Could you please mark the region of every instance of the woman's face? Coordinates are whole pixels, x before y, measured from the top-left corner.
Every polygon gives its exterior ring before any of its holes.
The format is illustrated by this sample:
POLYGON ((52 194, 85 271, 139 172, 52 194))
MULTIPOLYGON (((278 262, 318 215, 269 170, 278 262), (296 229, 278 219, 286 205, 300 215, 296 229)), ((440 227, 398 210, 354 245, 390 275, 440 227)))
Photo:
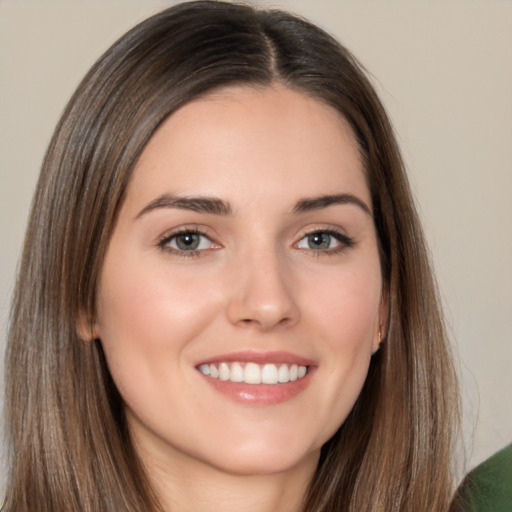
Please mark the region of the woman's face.
POLYGON ((289 470, 302 465, 316 466, 321 446, 331 437, 350 412, 365 380, 372 352, 378 347, 379 324, 384 315, 381 299, 382 282, 370 197, 353 132, 332 108, 284 87, 257 89, 237 87, 223 90, 186 105, 167 119, 148 143, 135 169, 108 248, 100 281, 95 335, 100 338, 112 376, 124 400, 130 428, 142 456, 164 463, 202 465, 238 474, 265 474, 289 470))

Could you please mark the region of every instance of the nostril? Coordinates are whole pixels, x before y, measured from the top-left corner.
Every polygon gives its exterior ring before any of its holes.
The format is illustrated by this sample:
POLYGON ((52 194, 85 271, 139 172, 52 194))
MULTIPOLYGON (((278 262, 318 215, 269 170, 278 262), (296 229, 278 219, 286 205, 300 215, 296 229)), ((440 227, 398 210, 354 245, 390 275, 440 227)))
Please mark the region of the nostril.
POLYGON ((252 281, 247 283, 230 298, 226 310, 230 322, 240 327, 267 330, 277 327, 288 326, 295 323, 300 317, 299 307, 291 293, 283 287, 279 288, 264 286, 264 281, 260 279, 256 282, 252 281))
POLYGON ((239 320, 238 323, 239 325, 249 327, 255 327, 264 330, 270 329, 279 326, 285 326, 293 323, 292 318, 288 317, 278 319, 272 318, 244 318, 239 320))

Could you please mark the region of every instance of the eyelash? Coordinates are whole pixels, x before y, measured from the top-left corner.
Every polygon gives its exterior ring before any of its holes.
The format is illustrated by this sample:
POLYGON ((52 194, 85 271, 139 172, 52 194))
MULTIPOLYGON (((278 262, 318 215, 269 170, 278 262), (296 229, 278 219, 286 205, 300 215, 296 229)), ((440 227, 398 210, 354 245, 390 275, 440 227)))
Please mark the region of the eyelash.
POLYGON ((175 239, 180 236, 187 235, 196 235, 200 237, 204 237, 211 241, 211 238, 204 232, 197 228, 183 228, 168 234, 166 234, 158 241, 157 246, 160 249, 164 251, 181 257, 199 257, 204 250, 205 249, 185 251, 173 248, 168 245, 175 239))
POLYGON ((319 257, 323 255, 330 256, 334 256, 342 253, 351 248, 355 245, 355 240, 347 235, 335 229, 323 228, 315 229, 304 234, 299 241, 299 242, 308 237, 318 234, 324 234, 332 237, 340 244, 336 247, 324 250, 307 249, 315 256, 319 257))
MULTIPOLYGON (((197 228, 184 228, 165 235, 157 242, 157 247, 163 251, 185 258, 194 257, 198 257, 207 249, 183 250, 173 248, 168 245, 178 237, 184 235, 196 235, 200 237, 204 237, 209 240, 212 244, 216 244, 206 233, 197 228)), ((355 245, 354 239, 339 231, 332 229, 315 229, 302 235, 298 242, 295 243, 294 246, 306 238, 318 234, 324 234, 332 237, 340 244, 336 247, 324 250, 306 249, 318 258, 323 255, 330 256, 337 255, 351 248, 355 245)))

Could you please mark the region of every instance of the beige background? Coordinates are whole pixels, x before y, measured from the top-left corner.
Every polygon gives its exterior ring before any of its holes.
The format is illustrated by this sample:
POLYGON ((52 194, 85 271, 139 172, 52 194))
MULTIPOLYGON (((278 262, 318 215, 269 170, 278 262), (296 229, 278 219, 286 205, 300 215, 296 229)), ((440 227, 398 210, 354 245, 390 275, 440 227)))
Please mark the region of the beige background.
MULTIPOLYGON (((394 1, 278 0, 264 5, 283 6, 303 14, 333 33, 356 54, 369 70, 394 122, 429 236, 456 351, 460 354, 469 468, 512 440, 512 236, 512 1, 394 1)), ((28 210, 43 153, 64 104, 89 66, 123 31, 170 2, 142 1, 47 1, 0 0, 0 348, 3 352, 9 300, 28 210)))

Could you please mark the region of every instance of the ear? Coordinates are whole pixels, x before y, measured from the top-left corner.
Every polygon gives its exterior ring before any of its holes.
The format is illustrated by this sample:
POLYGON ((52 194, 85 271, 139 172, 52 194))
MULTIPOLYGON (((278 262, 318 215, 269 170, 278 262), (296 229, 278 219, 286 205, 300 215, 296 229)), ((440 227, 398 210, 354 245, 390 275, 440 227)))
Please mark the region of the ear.
POLYGON ((372 349, 372 355, 378 351, 383 340, 386 338, 388 326, 389 301, 387 288, 383 288, 381 295, 381 299, 379 305, 378 322, 377 330, 374 336, 374 341, 372 349))
POLYGON ((94 340, 100 337, 99 332, 99 328, 97 322, 89 315, 84 312, 81 312, 78 317, 76 329, 78 335, 81 340, 85 342, 89 342, 94 340))

